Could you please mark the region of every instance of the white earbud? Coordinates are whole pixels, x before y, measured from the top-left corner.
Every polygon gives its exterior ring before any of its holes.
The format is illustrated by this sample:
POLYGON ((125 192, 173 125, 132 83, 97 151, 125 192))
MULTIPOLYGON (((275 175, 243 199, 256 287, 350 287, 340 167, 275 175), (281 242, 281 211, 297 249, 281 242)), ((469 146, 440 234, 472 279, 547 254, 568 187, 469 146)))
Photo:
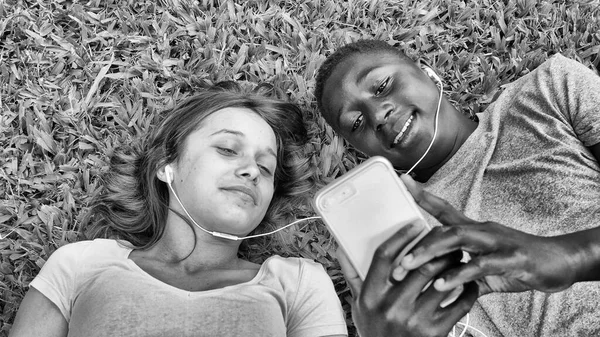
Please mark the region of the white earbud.
POLYGON ((168 184, 172 183, 174 179, 173 174, 172 168, 168 165, 164 167, 165 177, 166 179, 168 184))
POLYGON ((442 82, 441 78, 437 75, 435 71, 428 67, 424 66, 422 69, 427 75, 439 85, 442 86, 442 82))

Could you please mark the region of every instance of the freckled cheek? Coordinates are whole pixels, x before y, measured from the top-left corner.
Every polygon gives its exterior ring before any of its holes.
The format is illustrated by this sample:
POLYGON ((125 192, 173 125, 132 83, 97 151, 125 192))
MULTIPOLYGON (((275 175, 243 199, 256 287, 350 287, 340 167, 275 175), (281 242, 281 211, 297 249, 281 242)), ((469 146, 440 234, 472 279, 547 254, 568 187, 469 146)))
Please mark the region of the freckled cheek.
POLYGON ((191 177, 195 177, 196 175, 197 170, 198 172, 197 167, 193 166, 192 166, 190 170, 187 172, 189 172, 187 176, 191 178, 191 177))

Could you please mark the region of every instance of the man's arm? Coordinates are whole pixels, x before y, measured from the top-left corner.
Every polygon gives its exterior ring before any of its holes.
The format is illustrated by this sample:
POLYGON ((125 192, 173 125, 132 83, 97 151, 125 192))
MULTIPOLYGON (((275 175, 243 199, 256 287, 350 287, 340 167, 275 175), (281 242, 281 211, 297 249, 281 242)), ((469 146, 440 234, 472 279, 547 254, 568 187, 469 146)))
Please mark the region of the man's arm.
POLYGON ((589 148, 592 153, 596 159, 596 160, 600 165, 600 143, 599 143, 589 147, 589 148))
MULTIPOLYGON (((543 237, 530 234, 493 222, 482 223, 469 218, 455 209, 445 201, 425 191, 404 174, 401 178, 419 205, 425 210, 436 217, 444 226, 436 227, 423 239, 412 250, 402 261, 401 266, 409 271, 418 268, 423 264, 445 254, 461 250, 469 253, 471 258, 469 262, 450 270, 434 282, 434 287, 440 291, 448 291, 465 282, 477 281, 481 295, 491 292, 514 292, 532 290, 555 292, 563 290, 578 282, 600 280, 600 227, 552 237, 543 237)), ((595 152, 600 148, 596 146, 595 152)))

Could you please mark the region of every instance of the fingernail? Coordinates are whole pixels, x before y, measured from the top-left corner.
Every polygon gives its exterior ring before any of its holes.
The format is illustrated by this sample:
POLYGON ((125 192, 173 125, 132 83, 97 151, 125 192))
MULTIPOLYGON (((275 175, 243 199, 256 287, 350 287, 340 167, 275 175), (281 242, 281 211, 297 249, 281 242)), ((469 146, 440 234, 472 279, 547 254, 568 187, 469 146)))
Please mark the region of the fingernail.
POLYGON ((405 277, 407 274, 407 270, 400 266, 398 266, 393 270, 392 274, 392 278, 396 281, 402 281, 405 277))
POLYGON ((422 292, 426 291, 430 286, 432 284, 432 280, 430 280, 423 288, 421 291, 422 292))
POLYGON ((444 308, 454 302, 462 293, 464 289, 463 285, 459 285, 459 286, 453 289, 446 298, 440 305, 440 307, 444 308))
POLYGON ((408 254, 403 258, 401 263, 404 265, 409 264, 414 260, 414 256, 412 254, 408 254))
POLYGON ((445 284, 445 280, 441 278, 436 280, 435 280, 434 284, 434 288, 439 291, 446 291, 443 288, 445 284))

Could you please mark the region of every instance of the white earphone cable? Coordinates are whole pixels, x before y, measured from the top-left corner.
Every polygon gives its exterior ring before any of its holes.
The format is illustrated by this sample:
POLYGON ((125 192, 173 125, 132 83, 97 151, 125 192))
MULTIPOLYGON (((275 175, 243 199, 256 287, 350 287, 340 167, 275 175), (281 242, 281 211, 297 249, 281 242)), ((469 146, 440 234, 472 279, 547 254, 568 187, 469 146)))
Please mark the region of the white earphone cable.
POLYGON ((439 93, 439 97, 435 116, 434 129, 434 133, 431 141, 428 147, 425 152, 420 158, 406 173, 407 174, 408 174, 423 160, 430 150, 437 136, 438 126, 439 112, 441 104, 443 93, 443 86, 442 81, 438 79, 438 83, 440 88, 439 93))
MULTIPOLYGON (((423 160, 430 150, 436 139, 438 130, 439 113, 441 105, 443 94, 443 83, 439 77, 431 70, 433 74, 432 77, 434 77, 436 81, 436 86, 439 85, 439 96, 437 105, 436 110, 434 124, 434 133, 431 141, 428 147, 425 152, 420 158, 405 174, 408 174, 423 160)), ((462 326, 463 330, 458 337, 463 337, 466 333, 469 328, 485 337, 487 337, 483 332, 469 325, 470 317, 468 313, 465 318, 465 323, 457 322, 449 335, 451 337, 456 337, 456 326, 462 326)))
POLYGON ((322 217, 318 216, 311 216, 313 217, 309 217, 298 219, 282 227, 267 233, 258 234, 244 237, 239 239, 247 239, 252 238, 269 235, 273 234, 289 227, 303 221, 319 219, 322 217))
MULTIPOLYGON (((463 337, 466 333, 468 329, 482 336, 483 337, 488 337, 485 333, 478 329, 470 325, 469 326, 469 321, 470 317, 468 313, 465 319, 465 323, 458 321, 453 328, 453 332, 449 334, 449 336, 447 337, 455 337, 455 330, 456 326, 462 326, 463 330, 459 336, 459 337, 463 337)), ((476 334, 472 333, 469 335, 474 336, 476 334)))
POLYGON ((270 232, 242 237, 239 237, 235 235, 213 231, 210 231, 204 228, 197 223, 188 212, 179 198, 172 185, 170 181, 170 177, 167 177, 167 184, 172 193, 179 204, 188 218, 191 220, 194 225, 203 231, 213 236, 227 239, 236 241, 239 240, 254 238, 273 234, 284 229, 303 221, 313 220, 322 218, 319 216, 315 216, 299 219, 296 220, 289 224, 270 232))

